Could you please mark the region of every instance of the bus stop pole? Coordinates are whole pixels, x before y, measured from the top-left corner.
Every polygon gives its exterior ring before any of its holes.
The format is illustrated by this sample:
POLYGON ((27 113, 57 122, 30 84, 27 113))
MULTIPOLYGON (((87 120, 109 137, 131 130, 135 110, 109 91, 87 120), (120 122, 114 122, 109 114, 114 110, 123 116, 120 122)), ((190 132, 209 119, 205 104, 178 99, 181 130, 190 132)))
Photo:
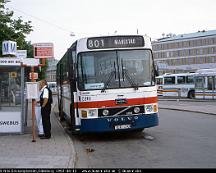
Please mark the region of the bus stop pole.
MULTIPOLYGON (((35 99, 32 99, 32 142, 36 142, 35 126, 35 99)), ((35 82, 34 75, 34 66, 32 66, 31 69, 31 82, 35 82)))
MULTIPOLYGON (((32 142, 36 142, 36 138, 35 127, 35 107, 36 103, 35 99, 32 99, 32 142)), ((32 66, 31 69, 31 82, 36 82, 36 80, 34 78, 34 66, 32 66)), ((42 67, 46 65, 46 59, 44 58, 42 58, 42 64, 39 64, 38 67, 40 66, 42 67)))

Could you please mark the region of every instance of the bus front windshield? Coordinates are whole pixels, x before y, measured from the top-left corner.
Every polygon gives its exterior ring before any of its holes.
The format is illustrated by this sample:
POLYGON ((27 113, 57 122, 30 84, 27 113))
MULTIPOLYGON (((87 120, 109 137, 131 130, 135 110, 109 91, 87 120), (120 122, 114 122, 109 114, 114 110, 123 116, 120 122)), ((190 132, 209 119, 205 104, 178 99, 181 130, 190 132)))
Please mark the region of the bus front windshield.
POLYGON ((79 90, 94 90, 98 89, 100 90, 120 88, 136 88, 144 86, 150 86, 155 84, 153 65, 152 54, 150 50, 120 50, 116 51, 108 51, 88 52, 80 53, 78 56, 78 84, 79 90))

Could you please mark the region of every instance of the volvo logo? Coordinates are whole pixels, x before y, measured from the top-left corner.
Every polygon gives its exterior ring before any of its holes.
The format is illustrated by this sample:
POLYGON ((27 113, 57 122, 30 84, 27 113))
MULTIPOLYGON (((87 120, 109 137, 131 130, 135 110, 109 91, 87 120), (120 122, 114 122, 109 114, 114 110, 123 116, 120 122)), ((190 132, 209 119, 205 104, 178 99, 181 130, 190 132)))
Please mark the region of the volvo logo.
POLYGON ((138 116, 130 117, 132 116, 128 117, 127 116, 125 117, 119 117, 107 118, 107 120, 109 123, 114 122, 121 122, 130 121, 137 120, 140 118, 138 116))

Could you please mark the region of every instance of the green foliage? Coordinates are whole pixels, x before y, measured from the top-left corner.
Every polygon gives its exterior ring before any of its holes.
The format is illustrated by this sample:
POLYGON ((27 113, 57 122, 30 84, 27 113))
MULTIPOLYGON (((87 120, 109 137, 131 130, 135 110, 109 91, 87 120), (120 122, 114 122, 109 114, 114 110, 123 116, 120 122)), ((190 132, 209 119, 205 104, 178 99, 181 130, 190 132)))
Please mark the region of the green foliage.
MULTIPOLYGON (((2 42, 5 40, 17 41, 17 45, 20 50, 25 49, 27 49, 28 54, 32 53, 32 47, 30 42, 26 42, 26 35, 33 31, 31 24, 31 21, 25 22, 22 19, 22 17, 17 18, 19 19, 12 19, 14 12, 9 10, 10 9, 5 9, 5 3, 7 3, 3 0, 0 0, 0 55, 2 55, 2 42)), ((33 54, 31 54, 30 57, 33 57, 33 54)))
MULTIPOLYGON (((13 16, 14 12, 9 10, 5 8, 5 4, 8 3, 4 0, 0 0, 0 57, 2 57, 2 42, 6 40, 9 40, 17 42, 18 49, 21 50, 27 50, 27 57, 32 58, 33 58, 33 47, 31 43, 26 41, 26 35, 30 34, 33 30, 31 25, 31 21, 24 22, 20 16, 18 19, 13 19, 13 16)), ((47 64, 43 67, 36 67, 34 71, 39 73, 39 79, 43 79, 47 77, 44 75, 46 75, 47 64)), ((30 81, 28 77, 30 72, 31 72, 31 68, 29 67, 25 69, 25 81, 30 81)))

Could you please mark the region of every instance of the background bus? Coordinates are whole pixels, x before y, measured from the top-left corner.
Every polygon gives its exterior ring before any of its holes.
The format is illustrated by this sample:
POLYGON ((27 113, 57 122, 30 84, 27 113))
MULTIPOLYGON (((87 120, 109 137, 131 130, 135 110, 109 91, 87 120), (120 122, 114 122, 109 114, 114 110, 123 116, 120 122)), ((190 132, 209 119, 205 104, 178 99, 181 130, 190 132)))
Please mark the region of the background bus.
POLYGON ((216 69, 201 69, 199 70, 198 70, 195 76, 195 98, 198 99, 216 99, 216 69))
POLYGON ((195 73, 182 73, 178 74, 165 74, 161 77, 163 77, 163 84, 162 88, 163 96, 174 97, 183 97, 194 98, 195 96, 195 88, 194 77, 195 73))
POLYGON ((57 83, 55 82, 47 82, 49 88, 51 89, 52 93, 53 94, 57 94, 57 83))
POLYGON ((155 71, 150 38, 146 36, 134 35, 129 35, 121 36, 92 37, 80 39, 75 42, 68 50, 57 65, 57 79, 59 114, 61 118, 64 117, 71 125, 72 132, 78 132, 82 133, 89 132, 102 132, 125 131, 140 130, 158 125, 158 115, 157 92, 155 84, 155 71))
POLYGON ((157 92, 158 96, 163 96, 163 92, 164 78, 163 76, 157 76, 156 79, 157 92))

